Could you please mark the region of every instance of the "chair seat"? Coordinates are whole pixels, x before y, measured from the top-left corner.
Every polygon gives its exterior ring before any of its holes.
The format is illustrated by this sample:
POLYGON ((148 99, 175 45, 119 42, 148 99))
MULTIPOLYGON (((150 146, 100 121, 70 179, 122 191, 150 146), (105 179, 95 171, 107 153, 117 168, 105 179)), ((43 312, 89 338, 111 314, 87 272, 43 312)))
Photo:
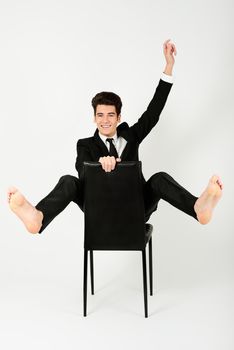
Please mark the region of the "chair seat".
POLYGON ((146 245, 149 241, 152 235, 153 230, 153 226, 152 225, 147 223, 146 225, 145 223, 145 243, 146 245))

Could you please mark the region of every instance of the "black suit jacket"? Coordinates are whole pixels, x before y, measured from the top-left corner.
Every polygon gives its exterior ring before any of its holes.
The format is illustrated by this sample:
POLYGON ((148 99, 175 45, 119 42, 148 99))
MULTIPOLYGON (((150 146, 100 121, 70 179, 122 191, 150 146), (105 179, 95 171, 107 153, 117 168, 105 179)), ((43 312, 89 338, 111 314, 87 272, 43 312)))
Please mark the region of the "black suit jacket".
MULTIPOLYGON (((160 80, 153 97, 146 110, 134 125, 130 126, 125 122, 121 123, 117 128, 117 135, 122 137, 128 141, 121 156, 121 161, 135 161, 139 160, 138 151, 139 146, 142 141, 156 124, 158 122, 160 114, 165 104, 172 85, 172 84, 164 81, 160 79, 160 80)), ((81 179, 82 178, 83 172, 83 161, 94 161, 98 162, 100 157, 108 156, 108 150, 107 148, 99 136, 97 128, 93 137, 78 140, 77 145, 77 156, 75 165, 81 179)))

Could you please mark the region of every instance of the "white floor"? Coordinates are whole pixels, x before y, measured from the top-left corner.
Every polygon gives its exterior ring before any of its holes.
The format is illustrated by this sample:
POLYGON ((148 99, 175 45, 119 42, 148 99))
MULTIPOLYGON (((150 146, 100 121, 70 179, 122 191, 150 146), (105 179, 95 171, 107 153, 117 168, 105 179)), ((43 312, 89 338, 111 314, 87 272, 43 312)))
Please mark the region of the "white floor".
MULTIPOLYGON (((82 293, 83 275, 83 229, 80 224, 78 234, 76 221, 80 219, 73 216, 72 208, 60 216, 43 235, 28 235, 23 228, 9 213, 9 222, 5 223, 6 228, 15 225, 14 230, 1 236, 0 257, 0 350, 37 350, 114 349, 191 350, 234 350, 234 326, 233 293, 234 289, 232 232, 222 232, 216 229, 216 221, 206 227, 194 226, 192 221, 175 212, 176 219, 166 223, 159 215, 155 228, 153 241, 154 295, 149 298, 149 319, 144 319, 144 312, 141 258, 140 252, 94 252, 95 280, 95 295, 91 297, 89 284, 88 303, 88 316, 83 318, 83 297, 82 293), (70 216, 73 220, 69 228, 70 216)), ((6 210, 5 221, 8 216, 6 210)))
POLYGON ((88 317, 82 318, 82 287, 81 274, 78 280, 62 277, 26 276, 22 273, 22 278, 13 276, 7 282, 3 284, 0 293, 0 348, 5 350, 70 349, 141 349, 145 348, 162 350, 167 349, 185 349, 216 350, 221 349, 230 350, 234 349, 233 332, 233 310, 231 310, 231 290, 229 286, 219 284, 207 287, 171 288, 159 289, 149 300, 149 318, 145 319, 143 315, 143 299, 141 287, 141 283, 133 283, 131 277, 128 281, 117 274, 107 282, 107 277, 96 283, 96 294, 88 297, 88 317))

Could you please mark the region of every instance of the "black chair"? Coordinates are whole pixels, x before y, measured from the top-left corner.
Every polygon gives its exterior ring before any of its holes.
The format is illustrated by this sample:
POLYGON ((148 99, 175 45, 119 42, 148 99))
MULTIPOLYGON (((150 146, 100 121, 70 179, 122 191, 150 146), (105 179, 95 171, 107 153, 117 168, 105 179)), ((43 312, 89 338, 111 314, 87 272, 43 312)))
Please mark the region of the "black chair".
POLYGON ((110 172, 105 172, 99 163, 95 162, 84 162, 84 177, 85 193, 84 204, 85 226, 84 249, 84 279, 83 290, 84 316, 87 316, 87 275, 88 251, 90 251, 91 294, 94 294, 94 278, 93 255, 93 250, 115 250, 142 251, 143 277, 144 303, 145 317, 148 317, 147 283, 146 260, 146 246, 149 242, 149 265, 150 287, 150 295, 153 295, 152 260, 152 234, 153 226, 150 224, 145 224, 144 206, 141 169, 141 162, 133 162, 124 162, 118 163, 115 169, 110 172))

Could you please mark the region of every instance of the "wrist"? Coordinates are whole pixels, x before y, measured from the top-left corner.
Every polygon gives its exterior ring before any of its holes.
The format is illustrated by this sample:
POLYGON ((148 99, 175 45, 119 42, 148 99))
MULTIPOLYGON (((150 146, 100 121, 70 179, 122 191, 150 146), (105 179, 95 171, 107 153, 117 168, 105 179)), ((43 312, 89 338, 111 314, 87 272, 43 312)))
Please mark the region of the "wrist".
POLYGON ((172 75, 173 68, 174 64, 172 63, 167 63, 165 68, 163 72, 164 73, 168 75, 172 75))

